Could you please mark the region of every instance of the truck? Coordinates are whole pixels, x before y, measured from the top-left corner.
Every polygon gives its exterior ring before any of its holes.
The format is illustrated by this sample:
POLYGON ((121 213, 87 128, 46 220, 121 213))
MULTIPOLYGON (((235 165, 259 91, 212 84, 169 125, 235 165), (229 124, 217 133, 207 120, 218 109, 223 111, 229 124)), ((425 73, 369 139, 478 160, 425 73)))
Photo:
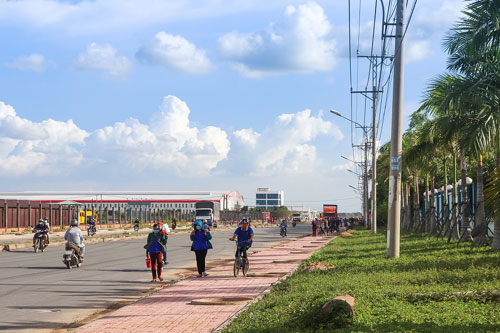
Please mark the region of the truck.
POLYGON ((293 213, 292 216, 292 222, 295 222, 300 223, 301 221, 301 214, 299 213, 293 213))
POLYGON ((217 223, 220 219, 220 202, 216 201, 199 201, 195 203, 195 220, 203 220, 210 226, 217 227, 217 223))
POLYGON ((338 206, 334 204, 324 204, 323 206, 323 210, 322 217, 327 219, 330 218, 337 218, 337 210, 338 206))

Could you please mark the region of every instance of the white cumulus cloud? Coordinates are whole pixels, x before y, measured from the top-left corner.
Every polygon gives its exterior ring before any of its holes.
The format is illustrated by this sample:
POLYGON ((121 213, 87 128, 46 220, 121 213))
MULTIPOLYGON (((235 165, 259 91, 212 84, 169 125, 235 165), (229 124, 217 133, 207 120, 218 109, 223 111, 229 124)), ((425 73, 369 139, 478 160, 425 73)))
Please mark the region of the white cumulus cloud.
POLYGON ((96 131, 88 139, 89 151, 95 152, 94 158, 107 163, 116 163, 138 169, 172 170, 179 175, 186 176, 194 176, 206 174, 217 166, 219 162, 226 158, 230 148, 230 144, 226 132, 219 128, 212 126, 202 128, 192 127, 189 120, 190 110, 185 102, 174 96, 166 96, 160 106, 159 111, 153 114, 148 124, 143 124, 133 118, 125 122, 119 122, 96 131))
POLYGON ((72 120, 63 122, 50 119, 39 122, 34 122, 18 116, 13 107, 0 101, 0 174, 15 175, 20 175, 31 172, 39 174, 46 174, 80 164, 83 157, 80 150, 88 133, 75 125, 72 120))
POLYGON ((287 6, 284 15, 278 22, 270 24, 264 31, 250 33, 232 32, 220 37, 218 41, 221 56, 233 64, 235 68, 250 77, 258 77, 269 74, 286 73, 308 73, 316 71, 325 71, 332 70, 336 63, 335 40, 331 37, 332 27, 326 16, 322 7, 311 1, 298 6, 287 6))
POLYGON ((46 60, 44 56, 37 53, 26 56, 20 56, 15 59, 11 62, 4 65, 7 67, 12 68, 24 71, 29 71, 42 72, 46 70, 52 63, 46 60))
POLYGON ((339 141, 343 139, 343 135, 339 128, 330 122, 323 119, 321 113, 316 116, 312 115, 311 110, 307 109, 293 114, 282 114, 277 117, 272 125, 266 128, 260 133, 250 129, 237 130, 233 134, 233 152, 230 157, 236 162, 238 170, 246 170, 249 174, 256 175, 299 174, 306 174, 314 172, 317 160, 316 153, 316 148, 313 144, 314 139, 322 135, 330 136, 339 141))
POLYGON ((171 35, 162 31, 156 34, 155 37, 139 49, 136 55, 138 59, 145 63, 153 65, 160 65, 173 70, 194 74, 200 74, 209 72, 212 66, 212 64, 206 56, 205 51, 197 48, 194 44, 185 39, 184 37, 176 35, 171 35))
POLYGON ((84 52, 80 53, 75 62, 75 68, 81 70, 101 71, 106 73, 109 77, 122 78, 127 76, 131 69, 131 63, 127 57, 118 55, 116 49, 109 44, 102 44, 90 43, 84 52))

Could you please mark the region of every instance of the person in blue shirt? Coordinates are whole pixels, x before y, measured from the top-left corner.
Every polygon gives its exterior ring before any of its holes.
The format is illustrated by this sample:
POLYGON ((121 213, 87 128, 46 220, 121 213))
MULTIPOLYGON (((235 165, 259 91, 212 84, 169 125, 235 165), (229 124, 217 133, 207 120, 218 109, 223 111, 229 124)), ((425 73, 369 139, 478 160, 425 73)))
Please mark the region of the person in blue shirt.
POLYGON ((205 277, 208 275, 205 271, 205 262, 208 249, 212 249, 212 245, 209 240, 212 239, 211 233, 209 231, 208 226, 204 224, 202 220, 198 220, 194 225, 194 230, 190 233, 190 238, 192 241, 192 245, 191 250, 195 252, 196 259, 197 263, 198 277, 205 277))
POLYGON ((148 235, 147 242, 145 246, 146 252, 146 257, 151 259, 151 263, 152 276, 153 278, 151 282, 156 282, 157 277, 161 281, 163 281, 162 275, 162 258, 163 252, 167 242, 167 237, 160 232, 160 226, 157 224, 153 224, 153 232, 148 235))
POLYGON ((253 241, 254 233, 247 220, 248 219, 242 219, 241 224, 235 231, 233 235, 229 240, 234 241, 236 237, 238 238, 237 243, 237 249, 234 257, 238 257, 241 250, 243 258, 247 258, 247 251, 251 246, 253 241))

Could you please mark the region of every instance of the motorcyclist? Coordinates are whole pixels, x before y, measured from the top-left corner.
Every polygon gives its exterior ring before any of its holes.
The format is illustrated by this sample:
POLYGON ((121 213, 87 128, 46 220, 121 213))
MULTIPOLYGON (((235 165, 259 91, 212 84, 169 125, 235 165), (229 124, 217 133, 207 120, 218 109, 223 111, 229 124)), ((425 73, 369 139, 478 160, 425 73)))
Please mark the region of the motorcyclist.
POLYGON ((229 240, 234 241, 236 237, 238 238, 237 245, 237 249, 234 257, 238 257, 241 250, 243 258, 247 258, 247 251, 251 246, 253 241, 254 233, 247 220, 248 219, 242 219, 241 226, 236 229, 233 235, 229 240))
POLYGON ((74 219, 70 222, 71 228, 67 230, 64 236, 64 238, 67 242, 68 243, 72 243, 76 245, 80 248, 80 261, 83 261, 85 253, 85 248, 84 239, 82 231, 78 228, 78 220, 74 219))
POLYGON ((50 243, 48 241, 48 237, 49 227, 47 222, 46 224, 44 219, 40 219, 37 225, 33 228, 33 232, 35 232, 35 234, 33 237, 33 246, 35 246, 35 240, 37 236, 38 233, 42 233, 43 234, 43 238, 46 245, 50 243))
POLYGON ((94 217, 88 217, 87 220, 88 227, 95 232, 96 232, 96 222, 94 217))
POLYGON ((139 226, 140 222, 138 218, 136 218, 134 222, 134 229, 136 226, 139 230, 139 226))
POLYGON ((287 221, 285 220, 283 220, 280 225, 280 233, 283 232, 286 234, 287 230, 287 221))
POLYGON ((47 217, 44 218, 44 223, 48 229, 47 233, 45 234, 47 243, 48 244, 50 243, 49 236, 50 226, 49 221, 47 217))
POLYGON ((172 229, 175 230, 176 226, 176 219, 174 219, 176 218, 172 219, 172 223, 171 226, 172 224, 172 229))

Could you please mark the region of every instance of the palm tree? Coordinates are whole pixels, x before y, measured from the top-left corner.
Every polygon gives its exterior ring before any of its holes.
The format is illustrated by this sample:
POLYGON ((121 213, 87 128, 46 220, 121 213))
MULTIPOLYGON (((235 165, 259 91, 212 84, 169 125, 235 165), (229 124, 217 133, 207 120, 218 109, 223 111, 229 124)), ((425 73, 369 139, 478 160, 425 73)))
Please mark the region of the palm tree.
MULTIPOLYGON (((483 103, 483 112, 489 113, 493 118, 488 132, 495 138, 497 171, 500 170, 500 127, 499 116, 500 82, 498 78, 499 67, 500 39, 500 0, 476 0, 470 2, 463 12, 465 16, 451 31, 449 35, 445 38, 444 45, 450 55, 448 69, 457 70, 467 74, 469 83, 474 83, 468 87, 475 91, 475 96, 484 98, 483 103)), ((495 217, 495 228, 492 249, 500 251, 500 215, 493 210, 495 217)), ((496 199, 495 190, 487 191, 490 201, 496 199)), ((492 187, 500 185, 492 180, 492 187)), ((494 203, 500 204, 500 201, 494 203)))

